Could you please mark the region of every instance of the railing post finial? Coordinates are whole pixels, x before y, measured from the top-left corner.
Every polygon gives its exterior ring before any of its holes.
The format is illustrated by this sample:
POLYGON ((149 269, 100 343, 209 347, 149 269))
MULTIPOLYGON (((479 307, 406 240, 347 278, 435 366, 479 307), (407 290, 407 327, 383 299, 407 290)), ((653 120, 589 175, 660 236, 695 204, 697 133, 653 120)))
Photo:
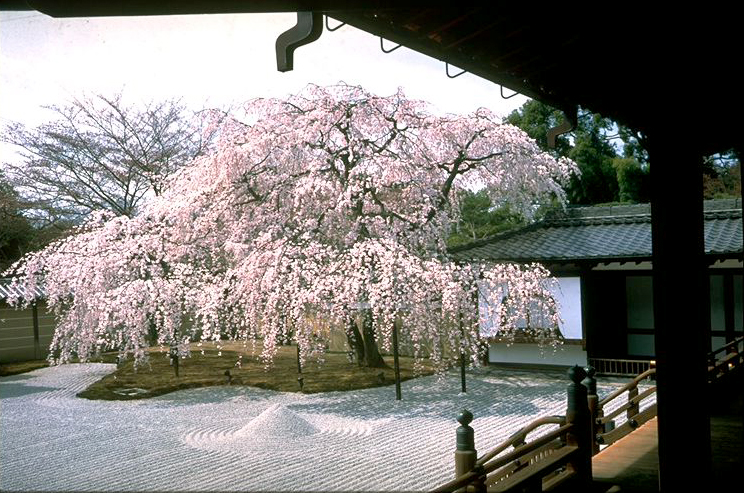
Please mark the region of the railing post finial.
POLYGON ((474 430, 469 425, 474 418, 472 413, 468 409, 463 409, 458 416, 457 419, 461 426, 456 429, 455 476, 456 478, 472 470, 476 463, 477 457, 477 453, 474 444, 474 430))
POLYGON ((474 441, 474 430, 469 425, 474 418, 472 413, 468 409, 463 409, 458 416, 457 419, 461 426, 456 430, 456 447, 458 451, 475 452, 474 441))
POLYGON ((567 414, 578 413, 582 414, 587 409, 587 403, 586 399, 587 393, 587 389, 581 383, 586 376, 586 371, 581 367, 576 365, 568 369, 568 376, 571 381, 568 385, 567 392, 567 414))
POLYGON ((592 451, 592 455, 599 453, 599 444, 595 438, 600 430, 598 423, 598 419, 602 416, 602 411, 598 403, 599 402, 597 392, 597 381, 595 377, 596 371, 594 367, 590 365, 584 368, 587 376, 582 380, 582 384, 587 390, 587 398, 590 417, 591 429, 592 451))
POLYGON ((586 373, 586 377, 581 382, 587 389, 588 395, 597 395, 597 381, 595 377, 596 369, 591 365, 584 367, 586 373))

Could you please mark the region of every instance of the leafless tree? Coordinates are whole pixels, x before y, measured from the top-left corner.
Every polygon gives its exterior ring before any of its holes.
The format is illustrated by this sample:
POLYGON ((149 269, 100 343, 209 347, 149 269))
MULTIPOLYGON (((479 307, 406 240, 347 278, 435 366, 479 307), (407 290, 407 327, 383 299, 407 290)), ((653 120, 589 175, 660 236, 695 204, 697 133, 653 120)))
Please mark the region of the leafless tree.
POLYGON ((190 111, 179 99, 145 103, 138 106, 124 104, 121 93, 111 97, 99 95, 74 99, 64 106, 47 106, 55 115, 55 119, 34 128, 27 128, 22 122, 6 125, 2 135, 2 141, 18 146, 21 159, 13 163, 4 163, 6 175, 20 194, 27 214, 46 223, 74 224, 94 210, 107 210, 119 215, 132 216, 143 199, 149 194, 159 195, 163 188, 164 178, 203 152, 211 140, 204 127, 202 113, 190 111))

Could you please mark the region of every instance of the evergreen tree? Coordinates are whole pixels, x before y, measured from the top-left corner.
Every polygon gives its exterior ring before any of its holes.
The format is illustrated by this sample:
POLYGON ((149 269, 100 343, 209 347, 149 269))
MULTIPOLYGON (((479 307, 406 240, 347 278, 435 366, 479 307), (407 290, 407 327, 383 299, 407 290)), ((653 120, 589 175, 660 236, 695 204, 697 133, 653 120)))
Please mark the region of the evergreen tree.
POLYGON ((573 178, 566 191, 570 203, 585 205, 613 202, 644 202, 649 200, 649 171, 648 156, 643 146, 643 139, 641 135, 608 119, 585 110, 579 110, 576 129, 570 133, 557 137, 555 149, 548 149, 546 137, 548 129, 556 126, 564 120, 561 112, 536 100, 530 100, 507 117, 505 121, 520 128, 536 141, 540 147, 557 157, 570 157, 578 166, 582 174, 573 178), (622 142, 622 152, 611 141, 617 139, 622 142))

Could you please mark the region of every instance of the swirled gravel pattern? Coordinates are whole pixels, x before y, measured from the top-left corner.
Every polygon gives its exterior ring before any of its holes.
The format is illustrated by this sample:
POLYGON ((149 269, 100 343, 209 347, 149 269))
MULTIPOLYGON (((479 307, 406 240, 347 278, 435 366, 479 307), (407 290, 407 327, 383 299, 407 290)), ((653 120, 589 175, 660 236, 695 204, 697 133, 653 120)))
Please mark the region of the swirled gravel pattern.
MULTIPOLYGON (((462 407, 473 411, 477 450, 485 452, 537 417, 564 414, 566 379, 561 373, 515 371, 484 368, 468 371, 468 393, 461 393, 459 373, 453 372, 440 381, 433 375, 402 382, 403 401, 395 401, 394 386, 357 391, 308 394, 285 393, 246 387, 228 386, 186 390, 150 399, 131 401, 92 401, 75 397, 76 393, 115 369, 111 364, 77 364, 37 370, 26 374, 0 378, 0 490, 47 491, 334 491, 378 491, 425 490, 447 481, 453 477, 456 417, 462 407)), ((614 390, 624 379, 602 379, 597 387, 600 397, 614 390)))

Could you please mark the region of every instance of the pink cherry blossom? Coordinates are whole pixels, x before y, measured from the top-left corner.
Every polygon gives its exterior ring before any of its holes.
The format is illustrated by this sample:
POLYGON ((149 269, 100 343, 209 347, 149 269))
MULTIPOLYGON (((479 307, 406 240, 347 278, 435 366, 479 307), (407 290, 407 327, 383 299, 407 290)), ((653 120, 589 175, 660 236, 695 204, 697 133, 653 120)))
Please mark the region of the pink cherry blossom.
POLYGON ((502 123, 485 108, 467 116, 431 114, 424 102, 407 99, 402 92, 381 98, 354 86, 310 87, 286 100, 259 99, 248 102, 239 115, 214 114, 215 148, 169 179, 167 189, 133 218, 95 216, 74 234, 26 257, 11 268, 19 284, 44 286, 58 323, 51 348, 54 362, 66 362, 76 355, 85 360, 102 350, 117 350, 140 361, 146 358, 145 348, 153 342, 177 348, 185 356, 191 341, 263 340, 263 360, 270 365, 278 343, 290 338, 299 343, 301 360, 321 356, 329 328, 340 327, 362 307, 370 308, 378 344, 389 349, 394 318, 401 318, 401 337, 442 367, 462 350, 476 363, 484 346, 478 317, 492 317, 497 332, 508 335, 537 309, 543 331, 558 327, 558 309, 550 293, 551 274, 538 265, 457 264, 448 253, 444 242, 459 213, 457 189, 485 187, 495 204, 506 204, 530 217, 540 200, 566 201, 562 186, 578 170, 572 161, 554 159, 518 128, 502 123), (486 287, 504 301, 477 311, 478 292, 486 287))

